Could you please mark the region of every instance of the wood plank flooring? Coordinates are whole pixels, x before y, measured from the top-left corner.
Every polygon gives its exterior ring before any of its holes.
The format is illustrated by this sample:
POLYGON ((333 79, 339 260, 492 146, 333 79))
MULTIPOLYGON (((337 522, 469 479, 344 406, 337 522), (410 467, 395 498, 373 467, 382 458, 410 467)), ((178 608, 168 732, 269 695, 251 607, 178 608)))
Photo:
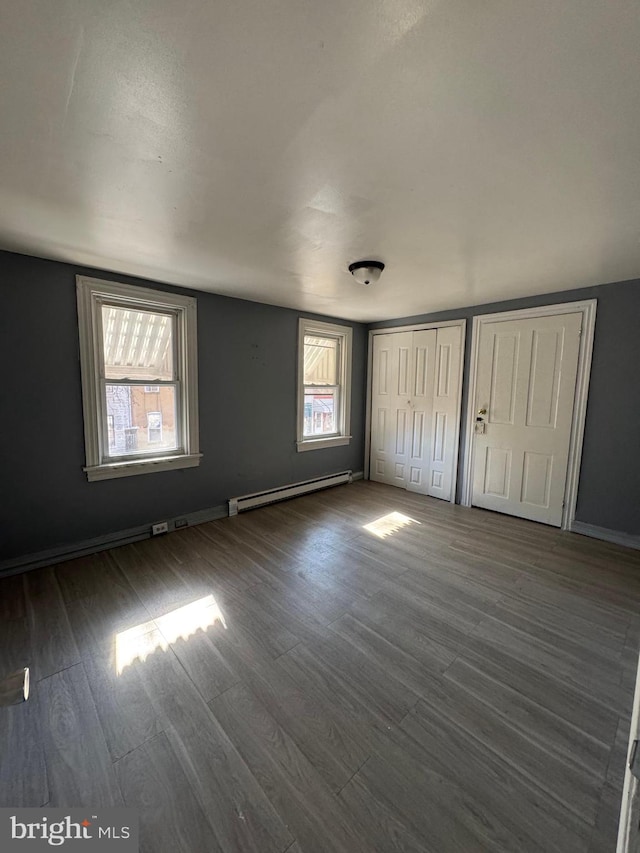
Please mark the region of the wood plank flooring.
POLYGON ((504 853, 603 853, 614 850, 640 633, 640 553, 507 516, 458 507, 377 484, 360 482, 0 581, 0 666, 3 674, 28 664, 32 670, 32 696, 26 705, 0 708, 0 806, 100 806, 125 804, 139 810, 143 851, 200 853, 458 853, 477 850, 504 853))

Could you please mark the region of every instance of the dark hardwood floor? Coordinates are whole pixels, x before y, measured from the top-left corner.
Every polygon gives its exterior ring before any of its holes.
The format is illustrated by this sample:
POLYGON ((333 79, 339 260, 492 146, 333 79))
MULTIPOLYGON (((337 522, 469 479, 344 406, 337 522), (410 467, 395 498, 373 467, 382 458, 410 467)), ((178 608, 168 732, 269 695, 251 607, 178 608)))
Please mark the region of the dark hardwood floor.
POLYGON ((25 705, 0 708, 0 806, 102 806, 124 804, 140 810, 142 850, 239 853, 417 853, 614 851, 640 634, 640 553, 510 517, 455 506, 372 483, 360 482, 0 581, 0 674, 27 665, 32 669, 32 696, 25 705))

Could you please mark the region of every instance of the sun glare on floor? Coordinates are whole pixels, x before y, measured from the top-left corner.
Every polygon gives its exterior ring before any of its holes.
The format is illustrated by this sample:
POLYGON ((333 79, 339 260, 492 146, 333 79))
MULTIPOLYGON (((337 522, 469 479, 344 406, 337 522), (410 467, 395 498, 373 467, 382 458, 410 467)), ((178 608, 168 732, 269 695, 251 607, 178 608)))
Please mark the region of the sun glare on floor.
POLYGON ((363 525, 364 529, 382 539, 386 538, 406 526, 413 524, 421 524, 418 521, 399 512, 392 512, 368 524, 363 525))
POLYGON ((117 634, 115 640, 115 656, 116 672, 119 676, 124 669, 136 660, 144 662, 149 655, 158 650, 165 650, 180 638, 185 640, 200 630, 205 631, 217 622, 226 630, 226 621, 213 595, 208 596, 176 609, 160 617, 138 625, 117 634))

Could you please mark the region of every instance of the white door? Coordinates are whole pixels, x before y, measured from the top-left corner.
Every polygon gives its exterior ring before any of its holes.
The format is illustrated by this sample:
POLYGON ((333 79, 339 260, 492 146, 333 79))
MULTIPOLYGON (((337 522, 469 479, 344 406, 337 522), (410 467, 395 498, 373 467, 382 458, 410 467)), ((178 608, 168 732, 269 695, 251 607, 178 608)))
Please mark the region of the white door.
POLYGON ((528 319, 507 320, 481 324, 476 387, 472 501, 473 505, 557 526, 561 526, 574 402, 580 340, 582 313, 575 313, 528 319))
POLYGON ((407 331, 374 336, 371 429, 370 479, 417 492, 451 500, 457 456, 456 438, 461 348, 461 327, 446 327, 442 329, 407 331))
POLYGON ((458 428, 459 416, 460 371, 462 352, 462 329, 458 326, 437 328, 432 422, 431 429, 432 433, 429 489, 428 495, 452 501, 458 454, 458 428))
POLYGON ((408 427, 410 420, 410 399, 413 332, 401 332, 374 337, 373 360, 372 424, 371 433, 371 464, 370 477, 377 481, 406 488, 409 452, 408 427))
POLYGON ((409 376, 410 380, 408 402, 407 431, 407 453, 406 486, 407 490, 428 495, 429 479, 429 466, 431 455, 431 425, 433 405, 434 375, 435 371, 436 329, 408 332, 411 337, 409 376))

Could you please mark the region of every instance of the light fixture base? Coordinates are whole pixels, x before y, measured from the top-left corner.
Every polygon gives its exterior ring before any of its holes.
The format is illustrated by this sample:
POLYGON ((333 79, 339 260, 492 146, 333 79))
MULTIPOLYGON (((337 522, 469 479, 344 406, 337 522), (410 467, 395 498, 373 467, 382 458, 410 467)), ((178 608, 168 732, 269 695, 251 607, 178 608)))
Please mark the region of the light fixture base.
POLYGON ((379 279, 381 274, 385 267, 385 263, 375 260, 363 260, 349 264, 349 271, 360 284, 368 285, 374 283, 379 279))

